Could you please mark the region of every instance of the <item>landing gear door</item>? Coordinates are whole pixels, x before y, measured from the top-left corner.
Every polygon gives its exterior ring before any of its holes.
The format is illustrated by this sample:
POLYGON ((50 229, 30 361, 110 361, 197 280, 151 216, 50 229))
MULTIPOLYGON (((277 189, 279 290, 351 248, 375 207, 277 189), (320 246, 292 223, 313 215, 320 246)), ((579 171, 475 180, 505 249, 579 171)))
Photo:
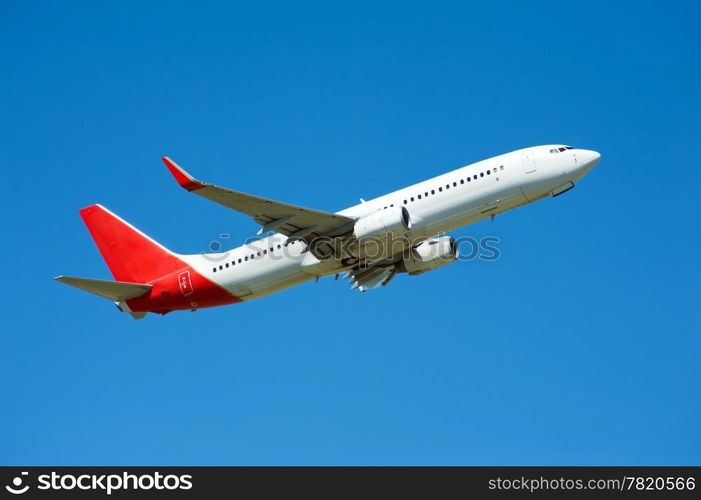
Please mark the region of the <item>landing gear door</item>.
POLYGON ((536 170, 535 155, 533 150, 526 150, 522 152, 522 164, 525 172, 528 173, 534 172, 536 170))
POLYGON ((247 280, 243 279, 244 278, 239 278, 230 283, 230 288, 233 294, 239 298, 247 296, 252 294, 254 292, 250 288, 248 284, 247 280))

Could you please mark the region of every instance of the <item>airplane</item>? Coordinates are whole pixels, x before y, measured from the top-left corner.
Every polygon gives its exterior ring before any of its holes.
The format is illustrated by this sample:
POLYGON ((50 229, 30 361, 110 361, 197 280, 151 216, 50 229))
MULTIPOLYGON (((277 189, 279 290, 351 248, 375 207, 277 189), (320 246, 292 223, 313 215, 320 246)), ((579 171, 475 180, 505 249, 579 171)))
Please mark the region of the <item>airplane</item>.
POLYGON ((177 310, 195 310, 253 300, 320 277, 344 274, 353 289, 364 291, 386 285, 399 273, 415 275, 430 271, 455 261, 459 257, 456 242, 447 232, 549 196, 556 197, 570 190, 597 165, 601 157, 599 152, 557 144, 525 148, 477 162, 427 180, 333 213, 275 201, 199 181, 166 156, 162 160, 178 184, 187 191, 249 216, 261 226, 256 239, 226 252, 178 254, 166 248, 99 204, 94 204, 78 211, 116 281, 60 276, 56 280, 113 301, 119 310, 139 319, 150 313, 164 314, 177 310))

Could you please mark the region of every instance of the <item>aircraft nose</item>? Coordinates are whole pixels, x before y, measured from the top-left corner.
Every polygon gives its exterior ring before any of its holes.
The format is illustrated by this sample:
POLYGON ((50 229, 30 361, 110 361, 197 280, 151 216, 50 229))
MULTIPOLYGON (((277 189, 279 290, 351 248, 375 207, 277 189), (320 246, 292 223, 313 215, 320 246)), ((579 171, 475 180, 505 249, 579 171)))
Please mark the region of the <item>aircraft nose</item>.
POLYGON ((576 154, 577 158, 577 162, 582 169, 590 170, 592 168, 598 163, 601 157, 600 153, 592 150, 578 150, 576 154))

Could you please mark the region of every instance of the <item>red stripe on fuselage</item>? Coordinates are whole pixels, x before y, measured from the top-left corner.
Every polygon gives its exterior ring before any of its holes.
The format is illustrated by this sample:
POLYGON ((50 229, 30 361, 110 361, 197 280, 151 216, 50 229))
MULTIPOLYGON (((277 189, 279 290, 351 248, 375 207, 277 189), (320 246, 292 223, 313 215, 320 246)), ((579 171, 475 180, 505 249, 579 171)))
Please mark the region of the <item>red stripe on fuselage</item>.
POLYGON ((149 282, 153 287, 148 294, 126 301, 129 308, 135 312, 148 311, 163 314, 175 310, 193 310, 201 308, 231 304, 241 302, 241 299, 232 294, 225 289, 201 275, 190 266, 183 262, 183 268, 149 282))

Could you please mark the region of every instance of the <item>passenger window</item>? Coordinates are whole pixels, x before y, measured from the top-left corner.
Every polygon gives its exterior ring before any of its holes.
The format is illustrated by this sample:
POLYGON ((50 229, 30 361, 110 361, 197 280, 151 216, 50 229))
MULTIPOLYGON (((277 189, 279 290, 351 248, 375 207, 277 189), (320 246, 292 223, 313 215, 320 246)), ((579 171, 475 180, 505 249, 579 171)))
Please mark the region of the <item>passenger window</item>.
POLYGON ((443 190, 443 188, 441 187, 439 187, 439 192, 442 192, 443 190))
POLYGON ((481 171, 479 175, 481 176, 479 177, 481 177, 485 176, 484 175, 483 171, 482 173, 481 171))
POLYGON ((248 256, 245 256, 244 259, 246 261, 248 261, 248 256))
POLYGON ((453 186, 456 187, 457 186, 457 182, 453 182, 453 186))
POLYGON ((406 199, 402 201, 404 202, 402 203, 407 204, 407 200, 406 199))
POLYGON ((501 172, 502 171, 504 170, 504 166, 502 164, 500 167, 501 172))
POLYGON ((435 195, 435 190, 431 190, 431 194, 434 195, 435 195))
POLYGON ((428 196, 428 192, 425 192, 424 194, 427 198, 428 196))
POLYGON ((473 177, 474 180, 476 180, 478 176, 477 175, 476 173, 473 177))
POLYGON ((419 199, 423 198, 422 197, 420 193, 417 197, 419 199))
POLYGON ((471 182, 471 177, 467 177, 467 179, 466 179, 468 183, 471 182))
POLYGON ((486 173, 488 175, 490 175, 491 171, 490 173, 490 170, 487 170, 486 173))
POLYGON ((219 270, 222 270, 223 268, 223 267, 221 264, 219 267, 219 270))
POLYGON ((216 273, 217 272, 217 268, 215 268, 217 267, 213 268, 213 272, 216 273))
POLYGON ((412 197, 410 199, 412 203, 414 201, 414 197, 412 197))
POLYGON ((464 179, 461 179, 460 182, 462 184, 464 184, 464 179))

